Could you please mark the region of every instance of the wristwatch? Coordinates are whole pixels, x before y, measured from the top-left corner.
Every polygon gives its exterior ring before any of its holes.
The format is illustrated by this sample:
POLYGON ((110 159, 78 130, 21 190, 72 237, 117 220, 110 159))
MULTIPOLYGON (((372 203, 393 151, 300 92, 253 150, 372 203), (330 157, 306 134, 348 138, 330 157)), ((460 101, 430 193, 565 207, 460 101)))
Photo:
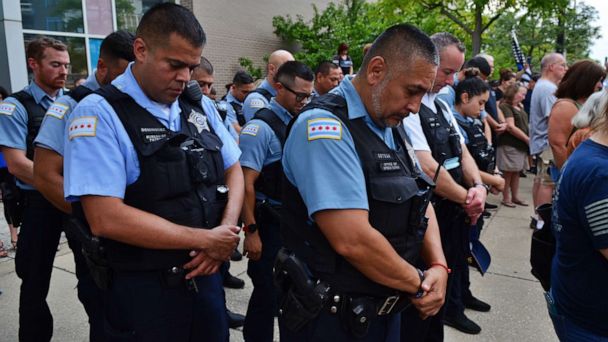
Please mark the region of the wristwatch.
POLYGON ((422 287, 422 285, 425 279, 424 273, 419 269, 417 267, 416 271, 417 271, 420 278, 420 285, 417 291, 414 295, 415 298, 420 298, 424 295, 424 291, 422 287))
POLYGON ((489 192, 491 187, 489 185, 482 183, 477 182, 475 183, 474 184, 475 187, 481 186, 485 188, 488 194, 489 192))
POLYGON ((258 229, 257 224, 253 223, 252 224, 246 225, 243 229, 244 232, 247 233, 255 233, 258 229))

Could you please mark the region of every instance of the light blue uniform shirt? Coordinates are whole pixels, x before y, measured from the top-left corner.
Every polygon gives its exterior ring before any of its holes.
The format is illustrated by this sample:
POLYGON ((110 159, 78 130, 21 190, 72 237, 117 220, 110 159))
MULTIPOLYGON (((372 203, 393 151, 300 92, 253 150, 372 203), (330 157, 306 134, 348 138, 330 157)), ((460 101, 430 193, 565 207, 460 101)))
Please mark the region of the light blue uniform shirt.
MULTIPOLYGON (((255 113, 260 109, 268 106, 269 102, 263 95, 256 92, 255 93, 251 92, 246 98, 243 104, 243 114, 245 118, 246 122, 252 119, 255 113)), ((266 79, 260 84, 259 88, 263 88, 271 93, 272 97, 276 97, 276 91, 266 79)))
MULTIPOLYGON (((70 95, 66 95, 57 99, 49 108, 43 120, 39 133, 34 142, 36 146, 52 150, 63 156, 64 152, 64 146, 65 124, 69 121, 69 117, 73 109, 76 107, 77 103, 70 95)), ((96 79, 94 71, 82 85, 93 91, 101 88, 96 79)))
MULTIPOLYGON (((136 151, 123 125, 109 103, 99 95, 93 94, 82 100, 71 114, 69 123, 66 127, 64 165, 64 192, 67 200, 73 201, 84 195, 94 195, 123 198, 127 186, 135 182, 139 176, 140 170, 136 151)), ((137 83, 131 71, 132 62, 124 73, 112 82, 118 89, 132 97, 136 103, 151 113, 159 122, 172 131, 181 130, 180 111, 178 100, 167 106, 154 102, 147 97, 137 83)), ((223 125, 211 99, 203 96, 202 105, 208 122, 223 143, 221 151, 226 170, 238 161, 240 150, 223 125)))
MULTIPOLYGON (((272 129, 266 122, 258 119, 252 119, 242 129, 239 142, 239 146, 242 152, 240 160, 241 166, 249 168, 259 172, 265 166, 280 160, 282 155, 282 149, 281 142, 272 129)), ((269 107, 279 118, 286 125, 288 125, 293 116, 272 97, 269 107)), ((256 192, 256 198, 262 200, 266 198, 263 194, 256 192)), ((279 182, 282 180, 275 180, 279 182)))
POLYGON ((230 104, 228 102, 224 101, 215 102, 215 103, 217 111, 221 110, 226 112, 226 117, 223 121, 224 126, 230 134, 235 141, 238 142, 238 134, 236 130, 232 124, 232 122, 229 117, 233 115, 236 119, 236 114, 234 110, 230 104))
MULTIPOLYGON (((26 141, 27 135, 28 115, 24 106, 19 101, 10 96, 0 103, 0 146, 18 149, 25 151, 27 150, 26 141)), ((24 91, 32 95, 36 103, 41 105, 46 111, 50 106, 56 100, 44 92, 33 80, 29 85, 24 88, 24 91)), ((20 188, 28 190, 35 190, 31 185, 23 183, 17 179, 17 184, 20 188)), ((58 98, 63 95, 63 90, 60 89, 57 95, 58 98)))
MULTIPOLYGON (((340 120, 335 115, 327 111, 319 109, 313 109, 301 113, 293 125, 291 131, 284 147, 284 153, 282 161, 284 172, 287 178, 299 191, 306 205, 310 217, 317 211, 329 209, 369 209, 364 176, 361 163, 357 153, 352 136, 345 126, 338 121, 341 128, 341 134, 339 139, 310 138, 315 134, 311 132, 316 119, 340 120)), ((331 92, 345 98, 347 105, 349 118, 354 119, 363 117, 368 127, 386 143, 392 149, 396 149, 391 128, 381 128, 374 124, 366 110, 362 101, 352 84, 350 78, 345 78, 338 87, 334 88, 331 92)))
POLYGON ((221 102, 226 103, 227 107, 227 114, 225 122, 231 124, 238 121, 236 112, 231 104, 232 103, 236 103, 242 106, 243 106, 243 102, 238 101, 229 91, 226 96, 225 100, 221 101, 221 102))

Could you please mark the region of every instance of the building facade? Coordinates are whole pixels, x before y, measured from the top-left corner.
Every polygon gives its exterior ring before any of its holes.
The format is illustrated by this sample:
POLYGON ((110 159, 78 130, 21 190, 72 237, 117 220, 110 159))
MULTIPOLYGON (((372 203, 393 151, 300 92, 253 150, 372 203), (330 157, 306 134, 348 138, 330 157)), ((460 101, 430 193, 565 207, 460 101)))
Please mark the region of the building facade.
MULTIPOLYGON (((122 29, 134 32, 141 17, 147 9, 163 0, 0 0, 0 74, 0 85, 11 92, 20 89, 27 84, 29 77, 26 64, 25 44, 36 36, 45 35, 64 41, 68 46, 71 59, 71 65, 68 87, 72 86, 74 81, 93 72, 97 62, 100 44, 105 36, 115 30, 122 29)), ((310 17, 313 12, 312 3, 323 9, 330 0, 315 0, 311 1, 259 0, 254 1, 238 0, 168 0, 189 7, 200 21, 207 35, 208 42, 203 51, 203 55, 211 61, 215 69, 215 87, 219 95, 225 93, 224 85, 230 82, 234 73, 240 69, 239 57, 249 58, 257 67, 264 67, 264 57, 277 48, 285 48, 273 32, 272 17, 276 15, 299 14, 310 17)))

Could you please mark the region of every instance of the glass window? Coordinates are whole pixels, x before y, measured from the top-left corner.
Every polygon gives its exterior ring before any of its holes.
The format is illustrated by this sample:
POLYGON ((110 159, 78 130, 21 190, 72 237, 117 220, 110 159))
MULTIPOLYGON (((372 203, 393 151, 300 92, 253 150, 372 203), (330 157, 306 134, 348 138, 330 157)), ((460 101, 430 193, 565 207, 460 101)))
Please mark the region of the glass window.
POLYGON ((101 39, 89 39, 89 50, 91 65, 91 70, 95 70, 97 66, 98 58, 99 60, 100 47, 103 40, 101 39))
POLYGON ((21 0, 21 8, 23 28, 37 30, 67 32, 80 33, 84 33, 82 6, 82 0, 21 0))
POLYGON ((89 34, 108 35, 113 31, 112 8, 111 0, 86 0, 86 7, 88 31, 89 34))
POLYGON ((144 13, 150 8, 158 3, 167 2, 176 3, 172 0, 164 1, 166 0, 115 0, 116 8, 117 23, 118 29, 126 30, 134 33, 140 20, 144 13))
MULTIPOLYGON (((74 81, 80 78, 86 78, 88 74, 87 63, 86 58, 85 39, 83 38, 52 36, 48 36, 61 41, 67 45, 71 63, 67 82, 66 83, 66 87, 71 88, 73 87, 74 81)), ((24 40, 26 48, 28 43, 39 35, 29 34, 24 34, 24 40)), ((32 76, 31 73, 28 69, 28 75, 31 80, 32 76)))

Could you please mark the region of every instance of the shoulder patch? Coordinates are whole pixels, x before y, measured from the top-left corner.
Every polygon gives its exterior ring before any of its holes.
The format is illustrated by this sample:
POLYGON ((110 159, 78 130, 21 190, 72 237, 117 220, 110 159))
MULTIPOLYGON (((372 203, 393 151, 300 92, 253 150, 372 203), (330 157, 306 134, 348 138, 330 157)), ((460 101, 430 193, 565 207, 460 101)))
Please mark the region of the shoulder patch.
POLYGON ((89 116, 84 117, 80 117, 72 121, 69 126, 69 130, 68 134, 70 140, 77 137, 92 137, 96 136, 96 131, 97 117, 89 116))
POLYGON ((16 105, 8 102, 0 102, 0 114, 3 115, 12 115, 16 107, 16 105))
POLYGON ((264 108, 266 104, 265 103, 262 99, 259 99, 255 98, 257 99, 252 99, 250 102, 250 107, 255 108, 264 108))
POLYGON ((241 134, 245 134, 253 136, 256 136, 258 132, 259 128, 259 125, 255 124, 250 124, 248 125, 242 129, 241 134))
POLYGON ((318 119, 311 119, 307 121, 307 131, 308 141, 311 141, 319 139, 323 139, 342 140, 342 124, 339 120, 328 118, 320 118, 318 119))
POLYGON ((62 120, 64 116, 69 108, 65 105, 57 102, 52 104, 49 108, 46 113, 46 115, 62 120))

